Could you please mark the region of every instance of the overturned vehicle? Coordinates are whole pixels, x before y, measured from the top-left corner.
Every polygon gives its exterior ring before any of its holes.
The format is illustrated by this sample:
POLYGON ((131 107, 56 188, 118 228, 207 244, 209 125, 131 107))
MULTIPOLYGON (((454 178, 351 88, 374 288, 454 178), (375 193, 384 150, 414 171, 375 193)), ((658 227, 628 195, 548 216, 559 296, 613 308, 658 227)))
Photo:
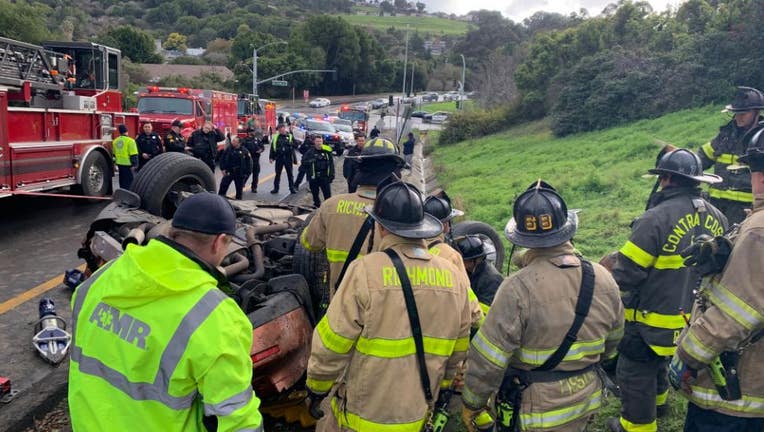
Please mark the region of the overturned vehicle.
MULTIPOLYGON (((229 280, 229 286, 220 288, 236 301, 253 324, 253 344, 250 353, 253 364, 253 387, 262 402, 261 411, 275 418, 281 418, 288 422, 299 422, 304 428, 315 423, 304 407, 304 383, 313 329, 322 313, 321 306, 328 303, 328 264, 324 253, 311 253, 300 245, 299 235, 312 217, 313 208, 290 204, 230 200, 237 214, 237 237, 232 240, 226 257, 219 267, 229 280)), ((215 176, 203 162, 181 153, 167 153, 154 158, 136 176, 130 191, 118 189, 114 194, 112 203, 105 207, 91 224, 78 255, 87 262, 87 276, 107 262, 120 256, 129 244, 144 245, 150 240, 168 232, 175 209, 183 199, 195 193, 215 190, 215 176)), ((454 230, 460 234, 479 234, 491 245, 491 260, 500 267, 505 254, 497 233, 486 224, 470 221, 455 225, 454 230)))

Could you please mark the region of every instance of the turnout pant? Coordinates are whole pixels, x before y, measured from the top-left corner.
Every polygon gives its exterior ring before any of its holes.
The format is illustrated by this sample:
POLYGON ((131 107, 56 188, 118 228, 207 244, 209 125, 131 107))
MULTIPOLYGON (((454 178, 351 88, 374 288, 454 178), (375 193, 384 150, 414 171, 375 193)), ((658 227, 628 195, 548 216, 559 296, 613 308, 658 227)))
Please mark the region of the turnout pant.
POLYGON ((119 187, 125 190, 129 190, 132 183, 134 177, 132 167, 123 165, 118 165, 119 181, 119 187))
POLYGON ((313 199, 313 203, 315 207, 320 207, 319 192, 319 188, 323 194, 324 200, 328 200, 331 196, 331 180, 328 178, 319 178, 317 179, 310 179, 309 184, 313 199))
POLYGON ((666 357, 660 357, 654 354, 651 358, 633 359, 621 352, 619 356, 616 371, 617 380, 621 391, 621 399, 622 405, 620 421, 623 428, 627 431, 637 430, 647 432, 657 430, 656 416, 657 412, 657 406, 666 404, 668 393, 667 367, 670 359, 666 357))
POLYGON ((295 189, 294 185, 293 174, 293 164, 291 160, 284 160, 279 158, 275 160, 275 171, 274 186, 274 190, 278 191, 279 189, 282 169, 285 169, 287 177, 290 191, 295 189))
POLYGON ((759 432, 764 430, 764 418, 751 418, 735 417, 702 408, 691 402, 689 402, 684 429, 684 432, 759 432))
POLYGON ((241 200, 244 186, 247 179, 241 175, 237 174, 229 174, 222 177, 218 194, 222 196, 226 196, 226 195, 232 181, 234 183, 236 192, 234 199, 241 200))
POLYGON ((744 209, 749 209, 752 207, 752 203, 715 198, 710 198, 710 202, 726 216, 730 225, 742 222, 746 215, 744 209))

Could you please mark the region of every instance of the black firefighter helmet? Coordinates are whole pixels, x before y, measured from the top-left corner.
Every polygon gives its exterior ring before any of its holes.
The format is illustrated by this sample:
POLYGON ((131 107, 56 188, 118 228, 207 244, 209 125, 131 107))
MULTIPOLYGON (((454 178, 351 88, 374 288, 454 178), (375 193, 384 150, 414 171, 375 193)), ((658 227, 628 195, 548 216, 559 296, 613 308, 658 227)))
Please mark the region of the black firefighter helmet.
POLYGON ((518 246, 529 248, 545 248, 557 246, 571 239, 577 230, 578 219, 576 211, 568 211, 566 203, 553 187, 539 179, 517 198, 513 207, 513 216, 505 226, 505 234, 509 241, 518 246))
POLYGON ((737 87, 737 92, 731 104, 725 107, 724 112, 742 112, 754 110, 760 110, 764 109, 764 94, 757 89, 750 87, 739 86, 741 87, 737 87))
POLYGON ((747 147, 745 154, 738 157, 739 162, 748 166, 751 172, 764 172, 764 126, 759 125, 748 133, 748 139, 746 139, 747 147))
POLYGON ((663 155, 655 168, 648 170, 649 173, 658 175, 665 174, 676 175, 700 182, 709 183, 719 183, 723 179, 717 175, 703 173, 702 163, 698 155, 691 151, 683 148, 680 148, 663 155))
POLYGON ((417 188, 412 185, 398 181, 383 187, 378 193, 373 206, 368 206, 364 209, 373 219, 393 234, 410 239, 426 239, 434 237, 440 234, 443 228, 441 222, 432 215, 425 213, 421 194, 417 188))
POLYGON ((481 257, 485 257, 487 253, 484 247, 484 244, 480 236, 474 235, 469 235, 456 238, 455 241, 456 247, 462 256, 463 260, 467 260, 476 259, 481 257))
POLYGON ((365 142, 360 154, 356 156, 345 156, 349 159, 356 159, 360 161, 362 165, 367 164, 372 164, 382 160, 394 161, 397 168, 403 168, 406 164, 405 159, 400 155, 397 148, 393 142, 387 139, 380 137, 376 137, 365 142))
POLYGON ((445 199, 434 196, 430 196, 425 200, 424 207, 424 211, 434 216, 442 222, 447 222, 456 217, 463 216, 464 214, 461 210, 455 209, 451 206, 450 202, 445 199))

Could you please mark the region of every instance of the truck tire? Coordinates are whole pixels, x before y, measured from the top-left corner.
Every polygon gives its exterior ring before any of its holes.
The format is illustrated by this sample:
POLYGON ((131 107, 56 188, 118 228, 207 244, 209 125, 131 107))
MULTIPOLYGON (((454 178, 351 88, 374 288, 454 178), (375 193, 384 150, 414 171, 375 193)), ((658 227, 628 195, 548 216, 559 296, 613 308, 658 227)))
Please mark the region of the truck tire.
POLYGON ((108 193, 111 186, 112 174, 110 166, 105 156, 100 151, 94 150, 87 157, 83 163, 82 168, 82 176, 80 180, 82 193, 87 196, 104 196, 108 193))
MULTIPOLYGON (((328 303, 330 293, 328 280, 329 272, 329 264, 324 251, 312 252, 304 248, 299 239, 304 229, 298 233, 298 241, 296 242, 293 259, 293 271, 298 274, 302 275, 306 280, 308 284, 314 309, 315 316, 319 319, 322 317, 325 311, 322 306, 323 303, 328 303)), ((307 227, 313 215, 310 215, 306 221, 304 227, 307 227)))
POLYGON ((489 225, 483 222, 477 221, 465 221, 453 225, 451 232, 453 238, 466 235, 479 235, 483 241, 485 246, 488 250, 488 255, 486 259, 501 273, 505 258, 505 250, 500 235, 489 225))
POLYGON ((190 192, 194 193, 204 191, 215 192, 216 182, 213 173, 205 163, 191 156, 181 153, 172 152, 162 154, 153 158, 137 173, 130 189, 141 197, 141 207, 152 214, 169 219, 173 216, 177 206, 177 192, 190 192))

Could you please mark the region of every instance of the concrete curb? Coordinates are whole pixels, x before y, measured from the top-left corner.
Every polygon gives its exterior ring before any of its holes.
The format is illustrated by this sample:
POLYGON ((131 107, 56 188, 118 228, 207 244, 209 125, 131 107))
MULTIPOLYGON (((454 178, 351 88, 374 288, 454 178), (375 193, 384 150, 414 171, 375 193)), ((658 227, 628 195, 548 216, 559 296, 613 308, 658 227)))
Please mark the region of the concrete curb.
POLYGON ((46 373, 40 373, 36 378, 32 387, 20 392, 12 402, 6 405, 0 405, 0 431, 6 432, 16 432, 35 427, 35 420, 43 418, 67 396, 69 361, 46 373))

